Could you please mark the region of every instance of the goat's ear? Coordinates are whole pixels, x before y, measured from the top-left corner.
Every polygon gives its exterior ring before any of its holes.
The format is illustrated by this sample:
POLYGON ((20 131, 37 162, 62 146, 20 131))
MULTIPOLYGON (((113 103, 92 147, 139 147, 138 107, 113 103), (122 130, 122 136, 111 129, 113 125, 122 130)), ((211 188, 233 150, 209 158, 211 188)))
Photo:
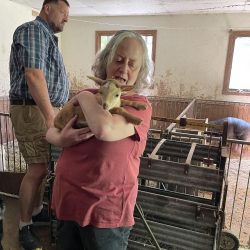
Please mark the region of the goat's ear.
POLYGON ((135 87, 131 85, 122 85, 121 88, 122 92, 125 91, 123 92, 128 91, 130 91, 135 87))
POLYGON ((100 86, 102 86, 106 81, 96 77, 91 76, 87 76, 88 78, 94 81, 96 82, 94 83, 96 83, 100 86))

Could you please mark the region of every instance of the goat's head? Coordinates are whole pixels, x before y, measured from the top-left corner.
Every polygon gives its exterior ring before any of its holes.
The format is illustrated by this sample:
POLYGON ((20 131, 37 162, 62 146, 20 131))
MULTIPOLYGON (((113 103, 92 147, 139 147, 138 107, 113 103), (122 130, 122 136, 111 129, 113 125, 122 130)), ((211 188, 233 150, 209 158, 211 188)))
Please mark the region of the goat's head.
POLYGON ((87 77, 94 81, 100 86, 99 93, 101 97, 102 103, 102 105, 105 110, 109 110, 115 107, 119 107, 121 104, 121 99, 122 92, 131 90, 132 88, 133 90, 133 86, 124 86, 120 84, 117 80, 113 79, 103 80, 95 77, 89 76, 87 77))

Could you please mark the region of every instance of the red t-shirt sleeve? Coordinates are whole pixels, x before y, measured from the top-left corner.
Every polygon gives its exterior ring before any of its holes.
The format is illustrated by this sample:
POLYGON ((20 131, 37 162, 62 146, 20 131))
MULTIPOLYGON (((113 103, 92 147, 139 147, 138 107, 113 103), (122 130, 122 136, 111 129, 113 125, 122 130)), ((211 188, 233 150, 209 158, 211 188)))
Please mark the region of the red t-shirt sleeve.
POLYGON ((124 108, 130 113, 138 117, 142 120, 141 124, 137 125, 135 125, 135 128, 137 136, 138 137, 137 140, 139 140, 143 139, 143 140, 147 139, 147 134, 150 127, 150 123, 152 114, 152 108, 151 104, 146 97, 142 96, 132 96, 131 98, 127 97, 124 97, 124 99, 128 99, 128 100, 141 102, 147 105, 145 110, 138 110, 134 108, 129 106, 125 106, 124 108))
POLYGON ((139 150, 139 154, 142 154, 145 148, 148 133, 149 127, 150 129, 150 124, 152 113, 152 108, 151 104, 146 97, 142 96, 133 96, 131 97, 124 97, 124 99, 128 99, 132 101, 136 101, 145 103, 147 107, 146 110, 138 110, 132 107, 127 106, 123 107, 130 113, 142 119, 142 121, 140 125, 135 125, 135 134, 131 138, 139 142, 140 147, 139 150))
POLYGON ((147 109, 139 112, 138 115, 142 120, 142 123, 140 125, 136 125, 135 127, 136 133, 139 137, 139 139, 146 140, 147 138, 148 131, 150 127, 150 123, 152 114, 152 108, 151 104, 147 101, 148 102, 145 102, 147 106, 147 109))

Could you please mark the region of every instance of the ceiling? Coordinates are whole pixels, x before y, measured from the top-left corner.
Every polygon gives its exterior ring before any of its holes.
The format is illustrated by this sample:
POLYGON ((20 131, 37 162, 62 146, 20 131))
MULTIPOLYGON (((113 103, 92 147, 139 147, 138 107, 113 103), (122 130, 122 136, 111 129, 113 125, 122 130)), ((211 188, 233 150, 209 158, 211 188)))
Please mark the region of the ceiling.
MULTIPOLYGON (((178 14, 188 14, 211 13, 250 13, 250 0, 135 0, 68 0, 70 4, 70 16, 117 16, 140 15, 155 15, 178 14)), ((10 1, 22 4, 31 7, 36 10, 40 11, 43 1, 44 0, 8 0, 10 1)))

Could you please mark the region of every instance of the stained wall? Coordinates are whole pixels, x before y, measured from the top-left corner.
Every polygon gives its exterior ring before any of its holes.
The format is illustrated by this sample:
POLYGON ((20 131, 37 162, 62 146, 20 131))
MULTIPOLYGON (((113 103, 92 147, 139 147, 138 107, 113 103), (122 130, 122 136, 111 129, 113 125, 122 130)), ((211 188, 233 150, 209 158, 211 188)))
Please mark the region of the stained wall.
MULTIPOLYGON (((95 31, 100 30, 141 29, 153 29, 157 30, 156 55, 154 81, 154 88, 146 91, 147 95, 169 96, 187 98, 197 98, 201 99, 244 102, 249 102, 249 97, 240 97, 229 95, 222 95, 222 90, 229 33, 230 29, 237 30, 250 30, 250 14, 244 13, 239 14, 215 14, 183 15, 149 16, 105 17, 70 17, 69 21, 66 25, 63 33, 61 33, 60 46, 64 59, 72 89, 93 86, 93 83, 85 77, 91 73, 91 66, 95 57, 95 31)), ((12 36, 15 28, 21 23, 34 19, 30 8, 8 1, 1 1, 0 18, 0 96, 8 94, 9 82, 8 62, 12 36)))
POLYGON ((143 29, 157 29, 157 36, 154 89, 147 92, 151 95, 169 96, 189 98, 211 99, 215 100, 249 102, 249 97, 240 97, 229 95, 222 95, 222 90, 226 57, 227 52, 228 38, 230 29, 237 30, 246 29, 250 29, 250 14, 202 14, 198 15, 181 15, 130 17, 92 17, 72 18, 67 25, 62 35, 62 48, 66 65, 69 72, 69 76, 73 85, 83 86, 90 81, 86 79, 86 75, 91 73, 90 69, 95 55, 95 30, 143 29))
POLYGON ((0 74, 0 96, 8 95, 9 85, 9 59, 10 51, 12 40, 13 33, 16 27, 23 23, 33 19, 32 14, 32 10, 29 8, 19 4, 14 3, 8 0, 1 0, 0 17, 0 74))

